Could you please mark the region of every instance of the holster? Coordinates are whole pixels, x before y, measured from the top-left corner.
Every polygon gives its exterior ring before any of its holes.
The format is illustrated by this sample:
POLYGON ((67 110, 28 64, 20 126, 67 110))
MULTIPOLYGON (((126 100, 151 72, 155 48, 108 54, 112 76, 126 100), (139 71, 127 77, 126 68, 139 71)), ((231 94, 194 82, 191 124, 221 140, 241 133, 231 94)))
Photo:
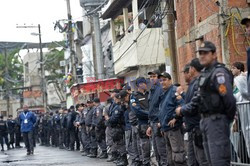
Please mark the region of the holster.
POLYGON ((193 129, 192 135, 193 133, 193 139, 196 146, 202 149, 203 149, 203 142, 202 131, 201 133, 200 129, 197 128, 193 129))
POLYGON ((142 139, 149 138, 146 133, 147 129, 148 129, 148 125, 139 125, 138 132, 140 138, 142 139))

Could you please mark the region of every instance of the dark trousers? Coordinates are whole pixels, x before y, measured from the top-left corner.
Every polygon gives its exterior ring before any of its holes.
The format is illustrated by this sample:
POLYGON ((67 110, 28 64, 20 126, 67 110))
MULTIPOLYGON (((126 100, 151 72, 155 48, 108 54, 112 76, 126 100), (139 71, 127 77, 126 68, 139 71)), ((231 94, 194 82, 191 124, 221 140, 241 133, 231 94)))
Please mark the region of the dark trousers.
POLYGON ((215 166, 230 166, 230 161, 231 157, 230 150, 230 142, 229 138, 230 134, 229 125, 229 121, 226 115, 218 114, 214 114, 209 117, 203 118, 201 119, 200 123, 200 127, 201 131, 203 134, 203 145, 205 152, 207 158, 210 165, 215 166))
POLYGON ((99 128, 95 127, 95 131, 96 141, 98 145, 102 151, 103 152, 107 152, 107 147, 105 137, 105 128, 99 128))
POLYGON ((74 129, 70 130, 69 131, 69 135, 70 143, 69 148, 72 150, 76 149, 75 148, 76 137, 76 133, 74 129))
POLYGON ((61 129, 59 131, 59 147, 62 148, 64 147, 64 138, 65 136, 64 131, 65 130, 61 129))
POLYGON ((188 165, 186 163, 184 147, 184 137, 182 133, 180 127, 179 129, 175 129, 164 132, 164 137, 166 142, 167 150, 168 164, 172 166, 172 165, 177 166, 184 166, 188 165))
POLYGON ((9 142, 12 146, 15 142, 15 133, 14 132, 10 132, 9 134, 10 138, 10 142, 9 142))
POLYGON ((151 124, 152 130, 152 141, 155 154, 156 158, 157 161, 159 165, 163 165, 161 166, 167 165, 167 152, 166 147, 165 140, 161 133, 160 128, 159 128, 157 123, 153 123, 151 124))
POLYGON ((193 129, 193 131, 188 133, 189 136, 188 141, 188 164, 190 164, 192 166, 200 165, 204 166, 208 166, 209 165, 205 155, 204 149, 202 145, 202 138, 200 134, 200 129, 193 129), (196 164, 197 163, 199 164, 196 164))
POLYGON ((16 134, 16 139, 15 146, 20 146, 21 138, 21 132, 17 131, 19 132, 14 133, 16 134))
POLYGON ((33 135, 33 131, 29 131, 31 132, 23 132, 23 137, 24 141, 27 151, 27 152, 31 152, 34 151, 33 135))
POLYGON ((132 126, 132 141, 133 155, 131 155, 132 162, 133 161, 142 161, 142 152, 140 146, 140 140, 138 132, 138 128, 136 126, 132 126))
POLYGON ((8 135, 6 134, 0 134, 0 143, 3 150, 4 148, 4 141, 6 144, 8 148, 9 146, 8 135))

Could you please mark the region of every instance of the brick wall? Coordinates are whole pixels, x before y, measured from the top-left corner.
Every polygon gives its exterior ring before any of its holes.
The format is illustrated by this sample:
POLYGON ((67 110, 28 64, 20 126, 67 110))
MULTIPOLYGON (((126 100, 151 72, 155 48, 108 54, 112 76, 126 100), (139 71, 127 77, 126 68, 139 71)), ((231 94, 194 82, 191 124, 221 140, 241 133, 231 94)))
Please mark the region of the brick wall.
MULTIPOLYGON (((204 36, 204 40, 209 40, 215 43, 217 49, 218 61, 222 62, 221 35, 226 35, 224 34, 220 34, 220 27, 218 23, 218 20, 214 19, 213 22, 209 21, 208 23, 208 19, 214 16, 216 17, 219 12, 219 7, 215 4, 215 0, 176 0, 176 6, 177 18, 176 27, 177 41, 178 63, 179 71, 183 71, 182 70, 185 64, 189 62, 192 58, 196 57, 195 51, 196 49, 196 45, 199 46, 202 41, 194 41, 194 39, 191 40, 191 34, 195 31, 195 19, 196 21, 196 25, 204 23, 208 25, 214 24, 213 25, 204 36)), ((233 28, 233 31, 231 26, 228 33, 226 37, 228 40, 229 54, 229 58, 230 64, 236 61, 240 61, 246 64, 246 48, 248 45, 246 41, 246 38, 242 29, 235 20, 233 28), (233 43, 232 33, 234 34, 235 42, 233 43)), ((228 9, 232 7, 238 7, 241 11, 245 9, 249 8, 249 4, 247 4, 245 0, 228 0, 228 9)), ((184 85, 185 84, 184 79, 181 73, 179 75, 180 83, 184 85)), ((233 8, 232 12, 236 12, 237 10, 233 8)), ((229 19, 226 23, 228 24, 230 21, 229 19)), ((200 33, 203 29, 199 29, 200 33)))

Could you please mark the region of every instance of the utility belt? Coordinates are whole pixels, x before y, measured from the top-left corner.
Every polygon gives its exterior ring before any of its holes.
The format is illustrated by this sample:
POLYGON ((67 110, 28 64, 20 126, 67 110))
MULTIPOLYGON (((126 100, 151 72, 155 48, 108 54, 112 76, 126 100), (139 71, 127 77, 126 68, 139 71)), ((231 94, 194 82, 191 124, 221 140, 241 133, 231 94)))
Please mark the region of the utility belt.
POLYGON ((203 149, 203 140, 202 133, 200 129, 201 128, 193 128, 191 132, 191 135, 195 145, 196 146, 199 148, 203 149))
POLYGON ((201 118, 202 118, 205 119, 203 118, 215 117, 219 116, 226 115, 225 113, 220 113, 216 112, 218 113, 201 113, 201 118))

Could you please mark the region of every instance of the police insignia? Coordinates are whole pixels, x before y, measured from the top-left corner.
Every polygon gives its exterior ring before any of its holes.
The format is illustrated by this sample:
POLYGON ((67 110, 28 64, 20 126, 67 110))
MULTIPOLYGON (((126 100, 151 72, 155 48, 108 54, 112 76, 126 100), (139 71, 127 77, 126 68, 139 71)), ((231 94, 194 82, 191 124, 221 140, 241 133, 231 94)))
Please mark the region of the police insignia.
POLYGON ((115 114, 118 114, 118 110, 115 110, 115 114))
POLYGON ((220 84, 224 84, 225 83, 225 79, 224 75, 219 75, 221 76, 217 76, 217 82, 220 84))
POLYGON ((133 103, 135 102, 135 99, 131 99, 130 102, 133 103))
POLYGON ((223 95, 225 95, 227 93, 227 89, 225 85, 223 84, 222 83, 219 87, 219 93, 223 95))

